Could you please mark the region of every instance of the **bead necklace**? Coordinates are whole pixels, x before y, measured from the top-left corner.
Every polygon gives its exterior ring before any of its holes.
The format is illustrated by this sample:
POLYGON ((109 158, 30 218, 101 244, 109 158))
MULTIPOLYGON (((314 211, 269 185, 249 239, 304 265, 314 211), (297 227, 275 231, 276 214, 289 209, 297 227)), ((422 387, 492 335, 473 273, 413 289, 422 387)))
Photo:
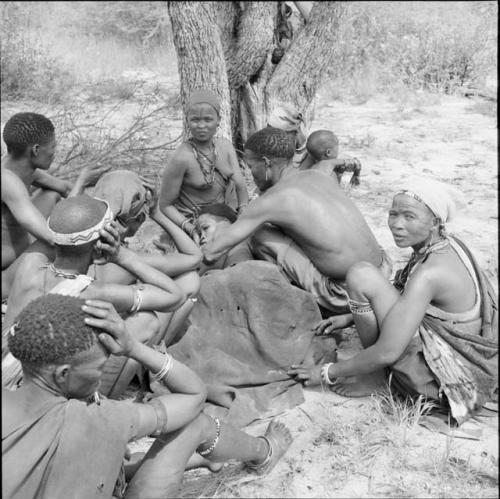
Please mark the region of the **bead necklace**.
POLYGON ((199 149, 197 145, 190 138, 189 142, 193 148, 193 153, 199 165, 204 178, 207 185, 212 185, 215 179, 215 169, 217 156, 217 152, 213 140, 211 143, 211 154, 212 158, 199 149), (208 164, 208 170, 206 167, 204 163, 208 164))
POLYGON ((397 279, 393 284, 399 289, 403 289, 409 277, 418 263, 424 263, 428 258, 431 253, 435 253, 450 246, 450 242, 448 238, 444 238, 432 244, 427 245, 419 251, 414 251, 411 256, 406 266, 401 271, 397 279))
POLYGON ((43 265, 42 268, 46 268, 50 270, 56 277, 62 277, 68 279, 75 279, 79 276, 76 274, 65 272, 56 268, 55 267, 51 262, 50 262, 43 265))

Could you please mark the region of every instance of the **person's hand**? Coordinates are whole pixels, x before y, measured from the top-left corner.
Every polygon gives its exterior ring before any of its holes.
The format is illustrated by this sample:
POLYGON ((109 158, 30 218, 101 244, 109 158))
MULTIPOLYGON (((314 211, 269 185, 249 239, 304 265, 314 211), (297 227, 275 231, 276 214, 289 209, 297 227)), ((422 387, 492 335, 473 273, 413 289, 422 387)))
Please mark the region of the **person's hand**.
POLYGON ((356 158, 352 158, 351 162, 353 169, 353 173, 350 180, 350 185, 354 187, 355 186, 359 186, 360 184, 360 179, 361 165, 360 161, 356 158))
POLYGON ((148 212, 149 216, 153 218, 158 209, 158 199, 159 197, 158 190, 154 181, 143 176, 139 176, 140 180, 141 180, 142 184, 146 190, 146 204, 148 208, 148 212))
POLYGON ((119 315, 111 303, 99 300, 86 300, 81 309, 90 316, 84 319, 87 325, 101 329, 103 333, 99 334, 98 338, 107 350, 112 354, 130 356, 137 341, 127 329, 123 320, 119 315))
POLYGON ((94 186, 102 175, 111 169, 112 165, 109 163, 105 164, 97 163, 91 163, 83 167, 80 173, 81 180, 84 188, 87 187, 94 186))
POLYGON ((63 186, 61 191, 60 192, 60 193, 63 198, 67 198, 71 191, 73 187, 72 183, 68 181, 61 181, 63 182, 63 186))
POLYGON ((321 365, 317 366, 306 366, 302 364, 297 365, 293 365, 288 369, 287 374, 295 378, 297 382, 302 382, 306 386, 312 386, 321 384, 321 365))
POLYGON ((189 222, 187 223, 186 223, 184 227, 184 231, 190 236, 198 247, 200 247, 200 235, 197 230, 196 226, 193 223, 189 222))
POLYGON ((347 327, 353 323, 352 314, 345 314, 343 315, 331 316, 321 321, 313 327, 313 330, 317 336, 325 336, 333 334, 335 330, 338 330, 347 327))
POLYGON ((120 248, 121 244, 120 233, 118 227, 117 222, 113 220, 107 226, 100 230, 100 237, 97 241, 95 246, 97 251, 101 253, 107 263, 108 262, 117 263, 119 258, 120 248))

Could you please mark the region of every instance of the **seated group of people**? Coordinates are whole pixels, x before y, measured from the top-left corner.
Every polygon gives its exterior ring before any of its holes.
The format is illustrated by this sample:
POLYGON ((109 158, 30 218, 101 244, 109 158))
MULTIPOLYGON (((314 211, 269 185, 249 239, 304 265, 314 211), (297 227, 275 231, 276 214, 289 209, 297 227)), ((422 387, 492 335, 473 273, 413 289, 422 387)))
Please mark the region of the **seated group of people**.
POLYGON ((83 192, 97 176, 91 168, 83 169, 74 186, 48 175, 55 151, 55 131, 50 119, 34 113, 17 113, 6 123, 3 135, 8 152, 2 163, 2 298, 8 298, 2 325, 2 449, 4 469, 3 491, 6 497, 169 497, 177 494, 185 468, 205 466, 214 471, 226 460, 242 460, 253 473, 268 474, 291 444, 289 429, 274 419, 261 437, 252 436, 203 412, 207 389, 199 375, 164 351, 181 337, 200 288, 202 274, 254 258, 275 263, 290 282, 312 294, 325 318, 318 328, 323 334, 354 323, 363 349, 352 358, 315 366, 308 360, 288 367, 289 377, 306 386, 322 385, 344 396, 367 396, 389 378, 390 388, 406 396, 430 399, 460 424, 497 394, 497 297, 466 244, 446 231, 446 224, 455 213, 457 191, 430 179, 413 180, 395 188, 387 222, 397 246, 414 250, 407 265, 393 276, 392 264, 356 205, 341 188, 341 175, 346 169, 353 171, 352 185, 359 183, 359 161, 338 160, 338 139, 327 129, 311 133, 305 142, 307 155, 297 163, 299 128, 268 126, 248 137, 243 154, 260 194, 251 203, 234 148, 229 140, 215 137, 220 120, 220 103, 214 94, 205 90, 192 93, 186 107, 190 139, 179 146, 165 168, 158 196, 155 184, 132 172, 117 169, 98 178, 91 197, 83 192), (178 251, 161 254, 133 251, 125 239, 134 236, 148 215, 167 233, 178 251), (144 403, 112 399, 121 394, 135 374, 164 386, 161 394, 144 403), (154 434, 155 443, 135 467, 122 466, 128 441, 154 434))

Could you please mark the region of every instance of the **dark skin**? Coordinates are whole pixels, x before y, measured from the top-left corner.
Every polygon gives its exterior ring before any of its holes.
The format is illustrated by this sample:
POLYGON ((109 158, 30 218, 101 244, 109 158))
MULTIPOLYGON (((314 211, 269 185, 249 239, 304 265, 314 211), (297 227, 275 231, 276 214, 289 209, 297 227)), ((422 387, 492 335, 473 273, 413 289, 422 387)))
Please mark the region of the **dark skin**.
MULTIPOLYGON (((192 145, 183 142, 177 149, 169 162, 164 169, 160 194, 159 203, 161 212, 177 224, 180 227, 187 218, 173 205, 178 198, 182 188, 188 194, 192 193, 199 199, 209 201, 213 199, 214 194, 220 187, 213 185, 208 185, 201 171, 200 166, 194 155, 192 145)), ((187 118, 189 127, 193 140, 200 151, 210 156, 212 152, 212 139, 216 142, 217 153, 216 168, 228 178, 232 178, 236 189, 239 207, 244 208, 248 203, 248 195, 244 181, 233 146, 227 139, 214 137, 221 119, 214 108, 208 104, 202 103, 192 106, 188 111, 187 118)), ((199 242, 193 223, 185 223, 183 229, 199 242)))
MULTIPOLYGON (((463 263, 450 246, 436 253, 431 253, 425 263, 417 266, 401 295, 379 271, 368 264, 362 263, 351 268, 347 276, 348 293, 352 299, 371 304, 374 314, 354 316, 356 327, 364 349, 353 357, 331 365, 328 372, 330 379, 355 376, 355 381, 336 382, 333 390, 345 396, 363 396, 372 392, 377 386, 373 384, 374 374, 398 360, 410 342, 424 316, 429 304, 448 312, 459 313, 472 309, 476 299, 473 281, 463 263)), ((388 224, 398 247, 410 247, 417 253, 427 245, 439 241, 439 221, 424 204, 407 195, 396 195, 389 213, 388 224)), ((294 365, 289 368, 288 373, 309 387, 321 383, 320 373, 321 366, 294 365)))
MULTIPOLYGON (((158 310, 167 312, 173 310, 185 301, 186 297, 180 288, 165 274, 138 260, 133 252, 120 246, 120 240, 116 222, 112 222, 110 225, 101 230, 101 238, 93 243, 89 243, 81 253, 70 257, 56 253, 54 265, 57 269, 76 274, 86 274, 97 252, 106 256, 110 262, 123 267, 145 283, 143 293, 142 310, 158 310)), ((24 306, 32 300, 42 295, 64 279, 41 267, 50 260, 41 253, 25 254, 20 263, 9 300, 5 323, 10 324, 24 306)), ((120 312, 125 312, 131 309, 134 302, 134 295, 131 286, 100 281, 94 281, 81 293, 81 298, 98 299, 105 299, 113 303, 120 312)))
POLYGON ((288 160, 279 158, 273 159, 266 158, 246 149, 244 158, 251 169, 255 182, 263 194, 252 202, 238 220, 230 226, 218 229, 212 243, 206 245, 203 250, 206 263, 210 264, 237 244, 251 235, 265 223, 272 223, 293 239, 321 273, 326 276, 341 280, 345 278, 347 271, 355 262, 367 260, 378 267, 382 261, 382 253, 374 236, 360 212, 335 181, 326 177, 318 171, 295 171, 288 160), (338 216, 332 217, 335 212, 338 216))

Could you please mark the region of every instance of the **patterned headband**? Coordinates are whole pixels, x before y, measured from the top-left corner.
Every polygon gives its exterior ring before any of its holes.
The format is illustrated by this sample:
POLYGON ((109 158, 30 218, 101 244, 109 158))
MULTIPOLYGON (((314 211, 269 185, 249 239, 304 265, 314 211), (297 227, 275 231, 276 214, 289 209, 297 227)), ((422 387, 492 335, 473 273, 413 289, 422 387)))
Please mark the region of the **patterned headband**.
POLYGON ((107 207, 106 211, 102 220, 94 226, 79 232, 69 233, 59 233, 52 230, 49 226, 50 218, 47 221, 48 228, 54 239, 55 244, 65 246, 79 246, 93 241, 98 239, 100 235, 100 230, 113 220, 113 214, 108 202, 102 199, 94 198, 105 203, 107 207))
POLYGON ((416 200, 425 205, 431 212, 435 217, 442 218, 435 214, 435 213, 433 209, 415 193, 409 190, 404 189, 397 192, 394 196, 402 194, 407 195, 414 198, 416 200))

